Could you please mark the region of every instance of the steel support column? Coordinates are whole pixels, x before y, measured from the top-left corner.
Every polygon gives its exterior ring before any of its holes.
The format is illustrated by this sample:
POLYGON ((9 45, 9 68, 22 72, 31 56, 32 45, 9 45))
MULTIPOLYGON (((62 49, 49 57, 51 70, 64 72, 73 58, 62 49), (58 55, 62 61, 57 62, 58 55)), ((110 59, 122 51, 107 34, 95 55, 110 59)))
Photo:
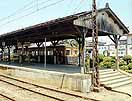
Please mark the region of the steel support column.
POLYGON ((45 45, 44 53, 44 57, 45 55, 44 60, 44 66, 46 69, 46 36, 45 39, 45 44, 44 47, 45 45))
POLYGON ((8 61, 10 64, 10 50, 11 46, 7 46, 8 52, 8 61))
POLYGON ((42 45, 42 41, 40 44, 39 42, 37 43, 36 44, 38 48, 38 63, 40 63, 40 46, 42 45))
POLYGON ((3 46, 1 47, 2 53, 1 60, 4 61, 4 47, 3 46))
POLYGON ((57 61, 56 50, 56 45, 58 44, 59 40, 55 41, 51 41, 51 42, 53 46, 53 54, 54 58, 53 56, 54 60, 54 64, 58 63, 57 62, 56 59, 57 61))
POLYGON ((5 60, 5 53, 4 52, 6 44, 5 42, 2 42, 2 60, 5 61, 4 58, 5 60))
POLYGON ((24 55, 24 43, 21 43, 21 45, 22 49, 20 54, 19 63, 21 63, 21 66, 23 64, 24 60, 23 53, 24 55))
POLYGON ((27 62, 30 63, 30 57, 31 59, 30 53, 28 49, 28 46, 25 46, 26 51, 25 49, 26 52, 27 62))

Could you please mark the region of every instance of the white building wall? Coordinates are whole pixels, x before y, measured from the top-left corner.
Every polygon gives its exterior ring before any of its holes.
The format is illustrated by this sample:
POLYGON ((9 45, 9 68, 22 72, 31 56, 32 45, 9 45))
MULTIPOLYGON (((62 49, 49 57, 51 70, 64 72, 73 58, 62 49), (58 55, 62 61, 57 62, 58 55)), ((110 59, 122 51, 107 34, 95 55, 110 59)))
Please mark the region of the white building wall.
POLYGON ((132 43, 131 45, 127 45, 127 53, 128 55, 132 55, 132 43))
POLYGON ((127 38, 127 44, 130 45, 131 44, 132 46, 132 34, 130 35, 128 35, 127 38))
MULTIPOLYGON (((99 47, 99 54, 104 54, 104 51, 108 51, 110 57, 111 56, 116 56, 116 52, 115 47, 112 43, 112 45, 100 46, 99 47)), ((118 56, 122 57, 122 56, 126 55, 126 45, 119 45, 118 48, 118 56)))
POLYGON ((105 51, 108 51, 109 46, 105 45, 107 46, 104 45, 103 46, 99 46, 99 54, 104 54, 105 51))
MULTIPOLYGON (((128 44, 122 43, 118 46, 118 56, 121 57, 125 56, 126 55, 131 55, 132 57, 132 34, 129 34, 127 37, 127 42, 126 43, 128 44)), ((103 45, 98 46, 98 50, 99 54, 105 54, 103 53, 107 51, 109 54, 109 56, 116 56, 116 54, 115 45, 113 44, 106 44, 108 45, 105 44, 103 45)))
POLYGON ((121 58, 122 57, 126 55, 126 52, 127 48, 126 50, 126 45, 119 45, 119 46, 118 50, 119 48, 118 54, 121 58))
POLYGON ((129 34, 127 37, 127 53, 128 55, 132 55, 132 34, 129 34))

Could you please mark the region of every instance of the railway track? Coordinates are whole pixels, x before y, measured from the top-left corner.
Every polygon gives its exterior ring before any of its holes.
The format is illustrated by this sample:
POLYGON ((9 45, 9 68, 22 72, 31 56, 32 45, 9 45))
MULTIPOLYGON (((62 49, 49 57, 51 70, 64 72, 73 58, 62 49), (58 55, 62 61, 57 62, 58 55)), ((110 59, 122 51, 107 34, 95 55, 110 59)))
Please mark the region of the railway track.
MULTIPOLYGON (((17 87, 24 90, 37 94, 39 94, 39 95, 48 97, 57 101, 66 101, 66 100, 71 98, 72 100, 72 98, 75 99, 73 98, 83 99, 87 101, 100 101, 98 100, 97 100, 90 98, 75 94, 73 94, 60 90, 47 87, 43 86, 42 86, 35 84, 25 81, 9 76, 4 74, 0 74, 0 82, 2 82, 6 83, 15 87, 17 87)), ((13 99, 12 101, 14 101, 13 99)))
MULTIPOLYGON (((6 101, 16 101, 14 99, 6 95, 0 93, 0 97, 1 99, 3 98, 3 99, 5 99, 6 101), (1 97, 2 97, 2 98, 1 97)), ((3 101, 3 100, 2 101, 3 101)))

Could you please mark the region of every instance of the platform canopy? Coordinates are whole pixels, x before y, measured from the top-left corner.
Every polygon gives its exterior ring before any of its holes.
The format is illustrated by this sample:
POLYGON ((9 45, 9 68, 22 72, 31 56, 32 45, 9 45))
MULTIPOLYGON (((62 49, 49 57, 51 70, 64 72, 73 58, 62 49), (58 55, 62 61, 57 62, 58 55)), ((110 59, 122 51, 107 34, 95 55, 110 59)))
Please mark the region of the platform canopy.
MULTIPOLYGON (((60 18, 46 22, 31 26, 21 29, 4 34, 3 33, 0 37, 0 46, 2 46, 2 44, 4 41, 6 46, 11 45, 15 45, 19 42, 32 42, 30 43, 44 42, 45 36, 47 40, 47 41, 51 41, 68 39, 72 39, 81 37, 83 34, 83 29, 86 28, 87 28, 88 32, 87 31, 86 37, 91 37, 92 35, 92 29, 91 16, 92 12, 90 11, 85 11, 87 12, 83 12, 76 14, 72 15, 61 18, 60 18)), ((107 8, 100 9, 98 10, 98 14, 97 19, 99 30, 99 36, 116 35, 121 35, 128 34, 129 32, 129 30, 127 28, 115 14, 109 7, 105 7, 107 8)))

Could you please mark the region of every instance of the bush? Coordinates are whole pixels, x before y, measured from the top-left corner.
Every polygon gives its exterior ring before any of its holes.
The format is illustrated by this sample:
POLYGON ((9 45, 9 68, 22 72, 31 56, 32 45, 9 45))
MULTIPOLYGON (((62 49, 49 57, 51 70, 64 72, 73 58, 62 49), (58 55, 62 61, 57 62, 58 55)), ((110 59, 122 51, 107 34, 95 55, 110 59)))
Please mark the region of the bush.
POLYGON ((114 62, 111 67, 111 69, 116 69, 116 64, 114 62))
POLYGON ((115 56, 111 56, 112 59, 115 60, 115 56))
POLYGON ((130 70, 132 70, 132 63, 129 63, 128 68, 130 70))
POLYGON ((111 57, 104 57, 103 62, 107 62, 111 61, 111 57))
POLYGON ((127 69, 128 71, 128 66, 126 65, 122 66, 119 68, 126 71, 127 69))
POLYGON ((115 62, 115 59, 111 57, 104 57, 103 62, 115 62))
POLYGON ((106 68, 110 68, 114 66, 114 63, 110 62, 103 62, 103 67, 106 68))
POLYGON ((87 56, 86 55, 85 64, 86 69, 89 69, 90 67, 90 58, 91 57, 87 56))
POLYGON ((115 60, 110 57, 104 57, 103 62, 100 63, 100 67, 103 68, 111 68, 115 66, 115 60))
POLYGON ((122 66, 126 66, 127 65, 126 61, 122 60, 119 62, 119 66, 121 67, 122 66))
POLYGON ((125 71, 132 74, 132 70, 127 70, 125 71))
POLYGON ((99 57, 99 63, 103 62, 104 57, 105 56, 100 54, 98 57, 99 57))
POLYGON ((131 63, 132 59, 132 56, 128 55, 127 55, 123 57, 123 60, 126 61, 127 65, 130 63, 131 63))

